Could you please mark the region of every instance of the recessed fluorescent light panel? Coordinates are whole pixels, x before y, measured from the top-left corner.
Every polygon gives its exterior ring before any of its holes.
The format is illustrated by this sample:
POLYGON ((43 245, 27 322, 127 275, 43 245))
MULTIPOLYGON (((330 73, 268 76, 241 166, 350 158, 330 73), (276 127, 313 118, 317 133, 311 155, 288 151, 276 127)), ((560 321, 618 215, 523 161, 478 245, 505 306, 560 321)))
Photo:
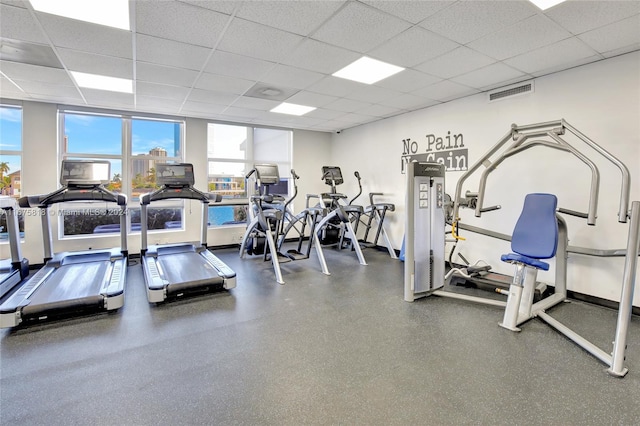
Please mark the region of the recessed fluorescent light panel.
POLYGON ((78 86, 86 88, 126 93, 133 93, 133 84, 132 80, 86 73, 70 71, 78 86))
POLYGON ((373 59, 365 56, 357 60, 351 64, 333 74, 333 76, 351 80, 367 84, 372 84, 404 70, 404 68, 373 59))
POLYGON ((284 102, 269 111, 273 112, 287 114, 299 116, 303 115, 307 113, 316 109, 315 107, 306 106, 284 102))
POLYGON ((536 6, 542 10, 545 10, 565 1, 566 0, 528 0, 531 2, 536 5, 536 6))
POLYGON ((129 13, 129 0, 90 0, 29 0, 33 8, 38 11, 74 19, 117 28, 126 30, 130 30, 129 13))

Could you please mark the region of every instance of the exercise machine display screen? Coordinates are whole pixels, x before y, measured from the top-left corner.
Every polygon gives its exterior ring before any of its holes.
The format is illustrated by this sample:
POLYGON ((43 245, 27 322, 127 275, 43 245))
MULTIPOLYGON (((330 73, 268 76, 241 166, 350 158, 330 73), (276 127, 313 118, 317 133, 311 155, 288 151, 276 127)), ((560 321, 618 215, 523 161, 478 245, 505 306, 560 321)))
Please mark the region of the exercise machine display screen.
POLYGON ((327 185, 333 185, 331 184, 339 185, 343 183, 343 178, 340 167, 334 166, 323 166, 322 169, 323 177, 327 185))
POLYGON ((193 169, 193 165, 189 163, 177 163, 175 164, 156 164, 156 182, 160 185, 194 185, 195 181, 193 169))
POLYGON ((70 184, 108 184, 110 181, 110 162, 105 160, 62 160, 61 173, 60 181, 61 185, 66 186, 70 184))
POLYGON ((254 167, 260 180, 261 184, 266 185, 274 185, 279 183, 280 181, 278 166, 275 164, 255 164, 254 167))

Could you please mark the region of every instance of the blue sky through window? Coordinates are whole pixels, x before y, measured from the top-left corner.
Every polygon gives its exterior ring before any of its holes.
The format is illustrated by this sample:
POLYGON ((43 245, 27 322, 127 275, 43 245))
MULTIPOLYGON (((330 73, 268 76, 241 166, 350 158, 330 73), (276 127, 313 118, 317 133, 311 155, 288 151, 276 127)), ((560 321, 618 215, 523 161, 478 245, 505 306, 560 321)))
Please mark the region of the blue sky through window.
MULTIPOLYGON (((65 113, 65 136, 67 140, 66 152, 70 154, 92 154, 122 156, 122 117, 115 117, 65 113)), ((180 123, 165 121, 132 119, 132 155, 150 155, 152 150, 159 148, 164 149, 167 157, 180 157, 180 123)), ((111 175, 118 174, 122 177, 121 161, 111 160, 111 175)))
MULTIPOLYGON (((0 109, 0 150, 7 151, 21 151, 22 147, 22 113, 21 109, 2 106, 0 109)), ((20 156, 15 155, 1 154, 0 162, 8 163, 10 174, 21 169, 20 156)))

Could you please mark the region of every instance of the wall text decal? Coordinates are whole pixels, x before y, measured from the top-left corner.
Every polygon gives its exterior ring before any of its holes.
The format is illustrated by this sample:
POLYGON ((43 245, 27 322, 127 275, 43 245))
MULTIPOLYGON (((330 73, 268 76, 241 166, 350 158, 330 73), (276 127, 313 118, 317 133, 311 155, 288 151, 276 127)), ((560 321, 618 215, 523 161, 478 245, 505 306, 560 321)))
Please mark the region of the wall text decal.
POLYGON ((468 151, 464 144, 464 138, 462 133, 452 135, 450 130, 444 137, 440 137, 433 134, 427 134, 423 143, 407 138, 402 140, 403 147, 403 151, 401 159, 401 172, 405 174, 405 166, 407 162, 415 160, 439 163, 445 166, 446 171, 466 171, 468 166, 468 151), (426 148, 420 148, 426 144, 426 148))

